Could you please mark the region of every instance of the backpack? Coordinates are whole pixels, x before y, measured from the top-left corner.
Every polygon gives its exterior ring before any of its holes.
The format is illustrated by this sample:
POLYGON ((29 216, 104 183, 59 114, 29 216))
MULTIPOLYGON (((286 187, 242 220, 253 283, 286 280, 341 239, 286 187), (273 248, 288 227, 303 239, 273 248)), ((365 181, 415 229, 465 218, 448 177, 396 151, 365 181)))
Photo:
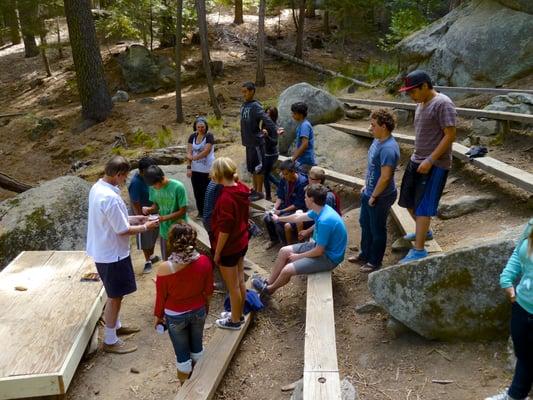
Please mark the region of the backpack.
POLYGON ((327 186, 328 192, 334 193, 333 194, 335 198, 335 206, 334 208, 337 213, 341 216, 342 216, 341 205, 340 197, 337 195, 338 194, 328 187, 327 186))

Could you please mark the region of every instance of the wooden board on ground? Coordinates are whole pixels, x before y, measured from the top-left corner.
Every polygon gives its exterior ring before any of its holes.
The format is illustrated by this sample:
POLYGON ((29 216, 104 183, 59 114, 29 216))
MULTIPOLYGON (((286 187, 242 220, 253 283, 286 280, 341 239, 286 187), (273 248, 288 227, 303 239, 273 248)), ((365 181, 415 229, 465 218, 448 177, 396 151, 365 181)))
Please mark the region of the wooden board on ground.
MULTIPOLYGON (((533 115, 499 111, 473 109, 456 107, 457 115, 472 118, 484 118, 496 120, 513 121, 529 124, 533 124, 533 115)), ((351 104, 366 105, 376 107, 381 107, 396 108, 414 111, 416 108, 416 104, 403 102, 378 100, 343 97, 338 100, 351 104)))
POLYGON ((337 360, 336 344, 331 271, 307 275, 307 294, 304 357, 304 375, 303 400, 341 400, 340 381, 337 360))
POLYGON ((81 277, 88 272, 96 272, 94 263, 83 251, 29 251, 22 253, 0 273, 0 335, 0 399, 11 399, 37 396, 60 395, 66 393, 74 373, 96 326, 106 300, 106 296, 101 282, 80 282, 81 277))
MULTIPOLYGON (((533 193, 533 174, 522 170, 490 157, 485 157, 470 159, 466 154, 469 148, 458 143, 453 143, 452 150, 452 155, 461 160, 469 163, 495 176, 515 185, 520 188, 533 193)), ((365 137, 371 137, 371 134, 364 129, 345 124, 336 124, 328 124, 331 127, 353 135, 365 137)), ((394 135, 398 142, 414 145, 414 136, 394 132, 394 135)))

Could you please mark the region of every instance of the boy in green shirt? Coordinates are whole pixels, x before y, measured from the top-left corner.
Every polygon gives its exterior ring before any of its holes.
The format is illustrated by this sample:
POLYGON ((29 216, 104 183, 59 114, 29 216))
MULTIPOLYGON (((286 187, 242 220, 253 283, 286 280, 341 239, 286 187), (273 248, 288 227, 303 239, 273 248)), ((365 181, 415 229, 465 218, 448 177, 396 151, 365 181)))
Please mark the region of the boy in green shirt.
POLYGON ((166 261, 168 257, 166 244, 170 227, 174 224, 181 221, 188 221, 186 212, 188 203, 186 190, 183 184, 177 180, 167 178, 164 174, 160 167, 153 165, 146 169, 143 177, 147 185, 149 185, 149 200, 153 202, 153 206, 141 208, 144 215, 159 213, 159 225, 161 240, 160 242, 162 259, 166 261))

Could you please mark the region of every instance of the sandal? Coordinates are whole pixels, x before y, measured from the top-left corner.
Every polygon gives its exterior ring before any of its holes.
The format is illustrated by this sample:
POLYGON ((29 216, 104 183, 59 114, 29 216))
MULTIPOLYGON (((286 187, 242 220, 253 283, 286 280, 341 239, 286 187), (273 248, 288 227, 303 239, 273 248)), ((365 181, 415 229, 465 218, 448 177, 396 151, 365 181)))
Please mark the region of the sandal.
POLYGON ((348 261, 352 263, 363 265, 367 263, 367 261, 360 257, 362 256, 359 255, 357 256, 352 256, 348 258, 348 261))
POLYGON ((379 267, 377 267, 369 263, 367 263, 360 267, 360 272, 365 273, 370 273, 375 271, 379 269, 379 267))

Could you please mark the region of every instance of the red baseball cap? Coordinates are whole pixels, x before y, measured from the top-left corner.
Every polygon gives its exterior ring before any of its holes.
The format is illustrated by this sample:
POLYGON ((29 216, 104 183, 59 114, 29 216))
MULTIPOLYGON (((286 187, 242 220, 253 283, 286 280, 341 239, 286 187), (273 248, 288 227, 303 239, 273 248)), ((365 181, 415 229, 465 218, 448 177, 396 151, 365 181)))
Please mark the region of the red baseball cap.
POLYGON ((405 92, 420 86, 424 83, 428 83, 432 86, 432 81, 429 75, 425 71, 421 70, 414 70, 407 75, 404 79, 404 84, 399 90, 399 92, 405 92))

